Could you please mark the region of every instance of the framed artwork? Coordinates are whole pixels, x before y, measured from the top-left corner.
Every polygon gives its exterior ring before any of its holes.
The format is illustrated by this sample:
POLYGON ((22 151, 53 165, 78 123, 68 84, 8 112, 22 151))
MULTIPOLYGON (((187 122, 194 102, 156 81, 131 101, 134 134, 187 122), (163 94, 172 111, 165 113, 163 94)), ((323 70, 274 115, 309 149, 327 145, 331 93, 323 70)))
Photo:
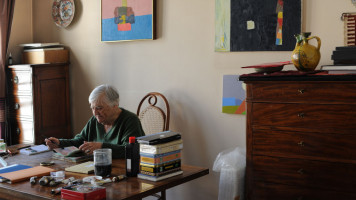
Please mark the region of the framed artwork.
POLYGON ((255 0, 251 1, 245 0, 215 0, 215 51, 221 52, 238 51, 290 51, 294 49, 296 41, 294 35, 301 33, 302 11, 302 0, 255 0))
POLYGON ((245 84, 241 81, 239 81, 239 75, 224 75, 223 78, 223 92, 222 107, 222 111, 223 113, 232 114, 246 114, 246 93, 245 84))
POLYGON ((154 0, 101 0, 101 41, 106 42, 124 41, 141 40, 154 40, 154 33, 155 29, 154 24, 154 0))

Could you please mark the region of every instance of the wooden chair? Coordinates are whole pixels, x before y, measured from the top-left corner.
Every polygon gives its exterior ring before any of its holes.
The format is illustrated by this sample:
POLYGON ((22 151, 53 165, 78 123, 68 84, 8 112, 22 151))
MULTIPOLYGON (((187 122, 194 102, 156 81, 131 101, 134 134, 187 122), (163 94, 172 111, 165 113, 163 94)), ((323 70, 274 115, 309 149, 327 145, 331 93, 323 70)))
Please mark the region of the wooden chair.
MULTIPOLYGON (((160 132, 169 130, 170 110, 168 102, 164 95, 160 93, 156 92, 152 92, 145 95, 139 104, 137 111, 137 115, 141 122, 144 131, 146 135, 160 132), (158 101, 160 104, 164 104, 165 110, 157 106, 158 101)), ((150 196, 157 197, 158 200, 166 200, 166 191, 162 189, 161 194, 154 194, 150 196)))
POLYGON ((169 130, 170 112, 170 110, 168 102, 164 95, 160 93, 156 92, 151 92, 146 95, 140 102, 137 110, 137 114, 140 120, 145 133, 147 135, 154 133, 156 133, 169 130), (158 101, 160 98, 161 102, 165 105, 165 110, 157 106, 158 101), (144 109, 142 108, 146 105, 144 109))

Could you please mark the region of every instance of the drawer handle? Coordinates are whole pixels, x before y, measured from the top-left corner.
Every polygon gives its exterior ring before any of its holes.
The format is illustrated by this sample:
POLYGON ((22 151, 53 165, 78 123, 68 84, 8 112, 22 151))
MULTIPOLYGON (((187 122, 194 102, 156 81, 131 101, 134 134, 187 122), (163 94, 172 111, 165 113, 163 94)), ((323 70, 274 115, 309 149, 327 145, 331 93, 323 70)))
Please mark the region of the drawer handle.
POLYGON ((304 174, 305 172, 305 170, 303 169, 299 169, 297 172, 300 174, 304 174))
POLYGON ((13 82, 16 84, 20 83, 19 82, 18 76, 15 76, 13 82))
POLYGON ((305 89, 298 89, 298 93, 300 94, 304 94, 305 93, 305 89))
POLYGON ((16 132, 19 136, 21 132, 20 128, 19 127, 18 129, 17 127, 16 132))
POLYGON ((298 145, 302 147, 306 145, 305 144, 304 141, 300 141, 299 143, 298 141, 298 145))
POLYGON ((304 118, 305 117, 305 113, 298 113, 298 117, 300 118, 304 118))
POLYGON ((20 106, 17 102, 15 105, 15 110, 17 110, 21 107, 20 106))

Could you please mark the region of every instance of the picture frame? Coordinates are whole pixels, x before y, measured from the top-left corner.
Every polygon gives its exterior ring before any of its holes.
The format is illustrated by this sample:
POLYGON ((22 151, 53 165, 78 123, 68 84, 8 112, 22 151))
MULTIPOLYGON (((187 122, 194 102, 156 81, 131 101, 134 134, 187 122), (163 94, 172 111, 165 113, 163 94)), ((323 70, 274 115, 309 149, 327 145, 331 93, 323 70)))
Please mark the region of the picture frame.
POLYGON ((215 52, 258 51, 292 51, 295 47, 296 41, 294 35, 301 33, 302 27, 302 16, 303 0, 256 0, 252 1, 240 0, 215 0, 215 52))
POLYGON ((124 41, 147 40, 155 40, 155 0, 101 0, 101 42, 119 42, 124 41))

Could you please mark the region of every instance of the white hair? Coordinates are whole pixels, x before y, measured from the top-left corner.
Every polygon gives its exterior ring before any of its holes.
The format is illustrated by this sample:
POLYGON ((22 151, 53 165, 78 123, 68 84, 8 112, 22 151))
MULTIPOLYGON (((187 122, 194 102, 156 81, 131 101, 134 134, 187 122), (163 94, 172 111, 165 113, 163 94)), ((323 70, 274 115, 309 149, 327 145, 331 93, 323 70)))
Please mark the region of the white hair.
POLYGON ((104 85, 97 86, 90 94, 88 99, 90 104, 91 104, 98 101, 101 95, 104 94, 104 99, 103 99, 107 104, 112 106, 117 105, 119 105, 119 95, 116 89, 112 86, 106 84, 102 84, 104 85))

